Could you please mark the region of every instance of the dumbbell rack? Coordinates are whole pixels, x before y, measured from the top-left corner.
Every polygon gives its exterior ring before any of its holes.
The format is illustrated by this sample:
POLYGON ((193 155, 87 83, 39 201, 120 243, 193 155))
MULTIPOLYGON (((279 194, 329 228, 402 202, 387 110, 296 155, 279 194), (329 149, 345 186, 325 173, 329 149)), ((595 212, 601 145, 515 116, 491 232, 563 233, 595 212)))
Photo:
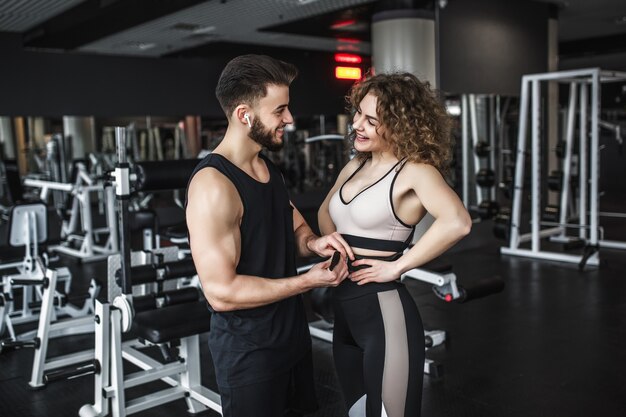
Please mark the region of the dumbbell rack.
POLYGON ((499 115, 499 96, 493 96, 479 97, 474 94, 466 94, 461 96, 462 156, 462 200, 466 208, 475 210, 481 219, 490 218, 497 214, 499 207, 496 201, 496 175, 494 169, 496 165, 496 124, 501 123, 499 115), (477 105, 478 100, 484 101, 484 112, 480 112, 477 105), (470 155, 473 149, 473 160, 470 162, 470 155), (469 169, 473 166, 475 172, 472 174, 469 169), (472 185, 475 186, 475 193, 471 192, 472 185), (482 113, 483 117, 479 117, 479 113, 482 113))
POLYGON ((585 266, 598 266, 600 262, 598 247, 608 247, 619 249, 626 249, 626 243, 622 242, 601 240, 599 220, 599 180, 600 156, 599 135, 600 87, 602 83, 615 82, 626 80, 626 72, 605 71, 598 68, 525 75, 522 79, 519 127, 517 146, 515 181, 509 239, 509 246, 500 248, 502 254, 578 264, 581 269, 585 266), (541 136, 541 82, 552 82, 570 84, 570 106, 572 110, 568 116, 567 135, 559 217, 559 222, 547 229, 541 229, 542 159, 541 136), (578 91, 581 93, 578 102, 580 145, 578 210, 579 214, 579 221, 577 225, 570 225, 566 223, 568 217, 567 208, 571 164, 566 161, 571 161, 574 132, 575 105, 578 91), (528 126, 529 100, 531 101, 530 127, 531 145, 531 231, 523 235, 520 230, 523 195, 524 172, 526 152, 526 139, 528 126), (577 238, 585 242, 585 252, 580 255, 575 255, 541 249, 541 239, 554 236, 563 238, 567 227, 577 228, 579 232, 577 238), (530 249, 520 248, 520 244, 530 241, 530 249), (589 145, 588 139, 589 132, 591 140, 589 145))

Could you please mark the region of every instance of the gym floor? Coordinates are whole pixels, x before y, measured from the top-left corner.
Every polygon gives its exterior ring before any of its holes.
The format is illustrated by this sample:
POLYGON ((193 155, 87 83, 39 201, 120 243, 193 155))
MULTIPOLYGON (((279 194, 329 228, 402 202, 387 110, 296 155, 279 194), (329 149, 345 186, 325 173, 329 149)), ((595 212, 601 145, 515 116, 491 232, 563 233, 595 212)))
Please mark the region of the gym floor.
MULTIPOLYGON (((488 276, 500 275, 507 285, 502 293, 463 304, 446 304, 433 296, 430 285, 414 281, 406 282, 418 305, 426 328, 447 331, 447 344, 430 349, 426 356, 443 365, 443 376, 437 379, 425 375, 422 416, 479 417, 554 417, 625 416, 626 409, 626 260, 621 251, 601 250, 603 266, 582 272, 574 265, 498 255, 499 243, 491 237, 491 221, 474 224, 473 232, 451 252, 444 255, 445 260, 452 261, 460 284, 467 284, 488 276)), ((75 416, 82 405, 93 402, 93 375, 54 383, 41 390, 31 391, 28 386, 33 351, 21 350, 0 355, 0 417, 57 417, 75 416)), ((317 417, 346 417, 333 368, 330 344, 313 339, 317 389, 320 405, 317 417)), ((93 345, 93 336, 74 336, 51 342, 50 353, 54 355, 85 349, 93 345)), ((183 400, 135 415, 153 417, 187 415, 183 400)), ((202 340, 202 366, 203 384, 215 388, 210 357, 204 336, 202 340)), ((102 273, 94 264, 82 267, 82 274, 73 266, 75 284, 102 273)), ((609 230, 617 236, 626 236, 626 226, 617 224, 609 230)), ((127 398, 144 393, 143 388, 132 392, 127 398)), ((200 415, 217 416, 215 412, 207 411, 200 415)))

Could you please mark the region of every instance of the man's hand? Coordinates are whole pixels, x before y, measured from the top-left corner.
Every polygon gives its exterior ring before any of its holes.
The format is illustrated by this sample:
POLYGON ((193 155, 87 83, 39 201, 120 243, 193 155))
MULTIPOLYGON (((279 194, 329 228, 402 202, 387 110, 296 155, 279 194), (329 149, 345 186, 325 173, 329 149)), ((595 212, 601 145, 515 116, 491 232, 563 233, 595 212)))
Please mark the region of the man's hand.
POLYGON ((335 267, 331 270, 330 268, 331 264, 331 259, 319 263, 315 265, 305 274, 312 288, 323 287, 335 287, 341 283, 348 275, 348 269, 345 257, 341 255, 339 260, 335 267))
POLYGON ((307 244, 308 249, 320 256, 325 257, 331 256, 335 250, 340 252, 343 259, 348 258, 354 261, 354 254, 351 248, 339 233, 335 232, 318 238, 314 238, 308 241, 307 244))

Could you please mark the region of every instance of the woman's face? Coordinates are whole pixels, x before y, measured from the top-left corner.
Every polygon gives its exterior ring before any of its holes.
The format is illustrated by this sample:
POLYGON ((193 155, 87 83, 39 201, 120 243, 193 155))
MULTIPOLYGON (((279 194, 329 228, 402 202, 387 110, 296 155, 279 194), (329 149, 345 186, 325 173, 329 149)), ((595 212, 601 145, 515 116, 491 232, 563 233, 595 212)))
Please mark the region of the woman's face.
POLYGON ((377 101, 377 97, 369 92, 361 101, 353 117, 353 128, 356 133, 354 143, 355 149, 360 152, 380 152, 388 149, 388 144, 382 136, 383 130, 381 123, 376 112, 377 101))

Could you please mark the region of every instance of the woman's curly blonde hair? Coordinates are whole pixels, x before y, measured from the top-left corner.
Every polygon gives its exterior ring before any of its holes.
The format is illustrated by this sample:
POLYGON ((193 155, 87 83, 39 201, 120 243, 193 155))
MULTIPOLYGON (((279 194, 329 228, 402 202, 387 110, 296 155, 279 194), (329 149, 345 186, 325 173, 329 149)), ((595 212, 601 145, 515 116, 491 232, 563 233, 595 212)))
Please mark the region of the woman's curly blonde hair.
MULTIPOLYGON (((438 169, 443 175, 447 174, 452 155, 453 140, 451 132, 452 121, 439 98, 428 82, 421 81, 412 74, 403 72, 369 76, 354 85, 346 98, 351 115, 358 109, 363 98, 370 92, 377 97, 377 116, 380 122, 381 133, 384 140, 391 144, 393 152, 398 159, 406 158, 411 161, 429 164, 438 169)), ((353 145, 356 133, 353 129, 347 136, 353 145)), ((362 159, 370 157, 369 153, 357 153, 357 158, 362 159)))

